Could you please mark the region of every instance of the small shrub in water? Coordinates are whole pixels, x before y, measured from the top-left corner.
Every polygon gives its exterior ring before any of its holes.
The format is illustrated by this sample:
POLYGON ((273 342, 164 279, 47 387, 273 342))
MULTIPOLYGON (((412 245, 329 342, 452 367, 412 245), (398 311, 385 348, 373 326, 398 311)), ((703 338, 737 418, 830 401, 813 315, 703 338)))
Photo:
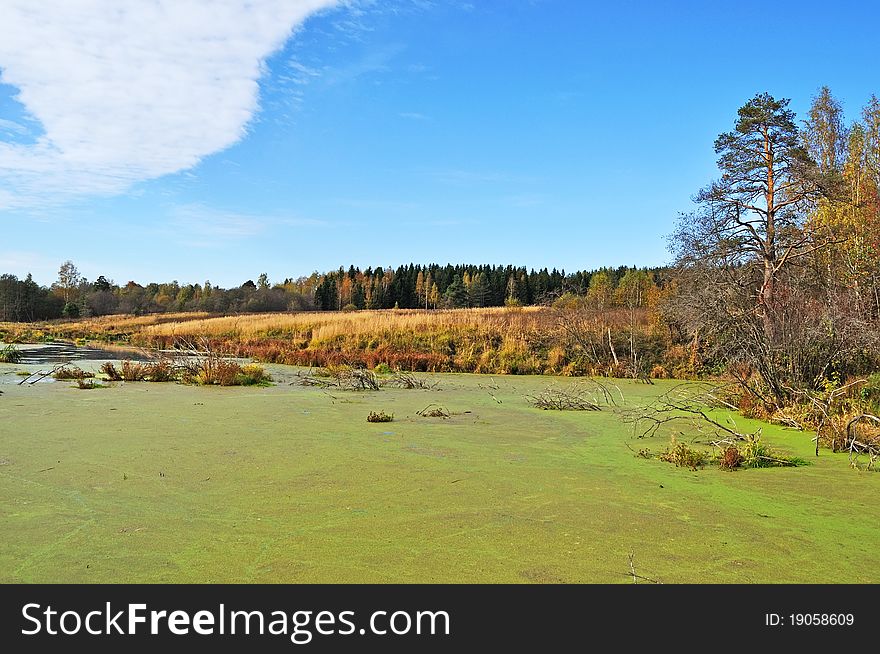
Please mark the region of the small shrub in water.
POLYGON ((270 375, 266 372, 262 366, 252 363, 241 367, 240 371, 236 376, 234 380, 236 385, 251 386, 268 386, 272 379, 270 375))
POLYGON ((742 464, 743 458, 736 446, 727 446, 722 452, 718 460, 720 468, 724 470, 733 470, 737 468, 742 464))
POLYGON ((146 370, 149 381, 154 382, 169 382, 174 381, 178 378, 178 373, 171 360, 164 358, 156 362, 148 365, 146 370))
POLYGON ((148 372, 148 366, 144 364, 127 360, 124 360, 121 365, 121 376, 124 381, 143 381, 146 379, 148 372))
POLYGON ((742 458, 741 463, 741 467, 750 468, 761 468, 781 466, 794 466, 807 465, 806 461, 797 457, 792 457, 783 455, 777 452, 761 441, 759 436, 757 434, 747 436, 743 444, 739 449, 742 458))
POLYGON ((76 366, 64 366, 55 371, 52 376, 57 380, 80 380, 94 377, 94 373, 88 372, 85 371, 76 366))
POLYGON ((708 454, 704 451, 689 447, 686 443, 678 442, 673 436, 668 449, 658 455, 662 461, 672 463, 678 467, 685 467, 696 470, 704 465, 708 459, 708 454))
POLYGON ((75 388, 86 390, 94 389, 99 388, 106 388, 106 386, 95 382, 93 378, 85 379, 79 378, 81 379, 76 379, 76 383, 75 388))
POLYGON ((236 362, 212 353, 208 356, 187 364, 182 374, 181 378, 184 383, 202 385, 236 386, 243 385, 264 385, 269 383, 270 377, 260 365, 250 364, 243 366, 236 362))
POLYGON ((367 417, 367 421, 373 423, 380 423, 389 422, 393 421, 393 414, 388 414, 383 411, 377 412, 371 412, 367 417))

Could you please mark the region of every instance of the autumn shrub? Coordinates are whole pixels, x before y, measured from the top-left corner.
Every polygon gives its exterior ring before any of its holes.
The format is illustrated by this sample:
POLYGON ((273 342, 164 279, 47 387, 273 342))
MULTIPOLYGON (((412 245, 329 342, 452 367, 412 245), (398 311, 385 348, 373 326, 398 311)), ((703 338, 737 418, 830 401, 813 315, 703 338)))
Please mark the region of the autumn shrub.
POLYGON ((669 373, 665 367, 659 364, 657 364, 652 367, 650 374, 650 377, 657 379, 666 379, 670 377, 669 373))
POLYGON ((176 381, 179 376, 179 372, 173 361, 167 358, 163 358, 146 366, 147 377, 150 382, 167 382, 176 381))
POLYGON ((771 465, 772 453, 771 449, 756 436, 748 436, 740 448, 740 453, 743 467, 768 467, 771 465))
POLYGON ((376 374, 385 375, 391 374, 393 372, 391 368, 388 364, 383 362, 378 364, 374 367, 374 371, 376 374))
POLYGON ((549 349, 546 358, 546 365, 556 373, 562 371, 569 361, 567 352, 565 348, 560 346, 556 346, 549 349))
POLYGON ((720 468, 724 470, 732 470, 738 467, 742 464, 743 458, 737 447, 731 445, 723 449, 723 450, 718 458, 720 468))
POLYGON ((768 420, 770 416, 766 406, 751 393, 745 391, 738 394, 736 398, 736 405, 743 417, 762 420, 768 420))
POLYGON ((236 362, 218 357, 208 356, 188 363, 184 369, 181 378, 185 383, 199 385, 208 385, 231 386, 238 385, 235 380, 242 372, 241 366, 236 362))
POLYGON ((133 382, 146 380, 149 372, 149 366, 145 364, 128 360, 124 360, 121 364, 121 376, 123 381, 133 382))
POLYGON ((566 311, 579 310, 585 309, 588 305, 587 299, 584 295, 579 295, 569 292, 565 292, 551 304, 554 309, 566 311))
POLYGON ((859 392, 860 399, 863 401, 865 411, 875 415, 880 415, 880 373, 875 373, 868 378, 866 383, 861 388, 859 392))
POLYGON ((123 378, 121 373, 112 362, 108 361, 101 365, 100 371, 111 381, 121 381, 123 378))

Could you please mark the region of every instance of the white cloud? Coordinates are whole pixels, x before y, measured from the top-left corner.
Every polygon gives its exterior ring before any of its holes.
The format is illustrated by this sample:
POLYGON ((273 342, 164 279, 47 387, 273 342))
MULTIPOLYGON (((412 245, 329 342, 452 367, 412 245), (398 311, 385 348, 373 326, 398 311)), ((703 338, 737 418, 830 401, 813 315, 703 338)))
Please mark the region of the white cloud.
POLYGON ((224 149, 241 139, 258 107, 258 84, 266 58, 282 45, 296 27, 315 11, 337 4, 337 0, 58 0, 52 1, 4 0, 0 31, 0 81, 18 88, 17 99, 45 131, 33 144, 0 143, 0 185, 8 190, 0 196, 0 209, 52 203, 80 195, 120 193, 136 182, 191 168, 206 156, 224 149))

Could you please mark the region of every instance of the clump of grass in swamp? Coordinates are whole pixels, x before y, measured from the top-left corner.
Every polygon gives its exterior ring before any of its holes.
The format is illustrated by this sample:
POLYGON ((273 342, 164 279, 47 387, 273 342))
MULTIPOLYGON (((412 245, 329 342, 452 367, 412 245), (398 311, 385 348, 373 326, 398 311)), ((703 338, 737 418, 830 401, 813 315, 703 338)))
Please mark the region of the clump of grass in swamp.
POLYGON ((180 380, 187 384, 202 385, 237 386, 269 386, 272 378, 259 364, 247 364, 243 366, 237 362, 217 356, 203 358, 185 365, 180 380))
POLYGON ((4 347, 0 348, 0 363, 19 363, 22 358, 21 352, 13 344, 9 344, 4 347))
POLYGON ((148 369, 147 365, 142 363, 127 360, 122 362, 121 367, 122 369, 121 376, 124 381, 143 381, 147 379, 148 373, 148 369))
POLYGON ((431 404, 416 412, 417 416, 431 418, 441 418, 446 419, 451 417, 451 413, 443 407, 431 404))
POLYGON ((383 411, 375 412, 371 411, 367 417, 367 422, 376 423, 383 423, 392 422, 394 418, 393 414, 389 414, 383 411))
POLYGON ((234 379, 235 385, 252 386, 269 386, 272 380, 271 375, 269 375, 261 365, 251 363, 242 366, 238 374, 234 379))
POLYGON ((167 382, 176 381, 180 375, 179 369, 172 360, 166 358, 162 358, 157 361, 148 364, 147 371, 147 375, 150 381, 155 382, 167 382))
POLYGON ((52 377, 57 380, 81 380, 95 377, 94 373, 83 370, 77 366, 73 365, 66 365, 57 369, 52 373, 52 377))
POLYGON ((74 387, 81 390, 88 390, 102 388, 107 388, 108 386, 101 384, 97 382, 92 378, 85 379, 83 378, 75 379, 75 383, 74 387))
POLYGON ((735 443, 728 440, 722 442, 721 446, 726 457, 736 459, 729 451, 733 448, 737 449, 739 457, 739 465, 733 467, 752 468, 762 468, 782 466, 798 466, 809 465, 805 459, 798 457, 787 456, 773 449, 756 434, 747 435, 743 441, 735 443))
POLYGON ((179 368, 171 359, 162 358, 154 362, 138 362, 126 360, 122 361, 119 370, 113 362, 105 362, 101 367, 101 372, 111 381, 121 381, 136 382, 140 381, 163 382, 170 382, 179 380, 181 372, 179 368))
POLYGON ((668 447, 657 456, 662 461, 674 464, 678 467, 685 467, 694 470, 703 467, 709 458, 708 453, 702 450, 690 447, 685 443, 677 441, 673 436, 668 447))

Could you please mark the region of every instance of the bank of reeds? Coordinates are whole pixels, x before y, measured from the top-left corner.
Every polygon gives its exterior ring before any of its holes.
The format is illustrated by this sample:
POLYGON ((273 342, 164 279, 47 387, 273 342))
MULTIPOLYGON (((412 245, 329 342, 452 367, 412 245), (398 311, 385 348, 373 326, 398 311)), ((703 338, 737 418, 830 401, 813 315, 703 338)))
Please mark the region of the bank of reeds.
POLYGON ((644 375, 675 376, 672 366, 663 360, 665 346, 645 312, 637 313, 635 325, 628 310, 618 309, 582 313, 574 320, 550 307, 439 310, 382 310, 372 311, 275 313, 212 317, 207 314, 167 314, 138 317, 114 316, 71 322, 40 323, 26 326, 8 324, 0 325, 0 331, 16 328, 19 336, 98 340, 161 350, 184 348, 192 340, 200 340, 213 350, 237 357, 251 357, 262 362, 318 367, 346 365, 420 372, 467 372, 497 374, 542 374, 612 376, 630 376, 628 351, 633 327, 644 375))
MULTIPOLYGON (((609 352, 604 358, 573 348, 565 332, 559 330, 559 313, 544 307, 513 309, 504 308, 427 311, 410 310, 331 313, 265 314, 191 320, 147 326, 132 336, 131 342, 146 347, 169 349, 193 337, 203 338, 214 348, 266 362, 315 367, 330 367, 349 364, 371 368, 384 365, 397 370, 425 372, 468 372, 498 374, 524 374, 605 375, 624 374, 609 352)), ((622 312, 610 311, 602 315, 601 334, 609 327, 621 342, 626 341, 622 333, 630 317, 622 312)), ((638 328, 643 333, 649 328, 643 318, 638 328)))

